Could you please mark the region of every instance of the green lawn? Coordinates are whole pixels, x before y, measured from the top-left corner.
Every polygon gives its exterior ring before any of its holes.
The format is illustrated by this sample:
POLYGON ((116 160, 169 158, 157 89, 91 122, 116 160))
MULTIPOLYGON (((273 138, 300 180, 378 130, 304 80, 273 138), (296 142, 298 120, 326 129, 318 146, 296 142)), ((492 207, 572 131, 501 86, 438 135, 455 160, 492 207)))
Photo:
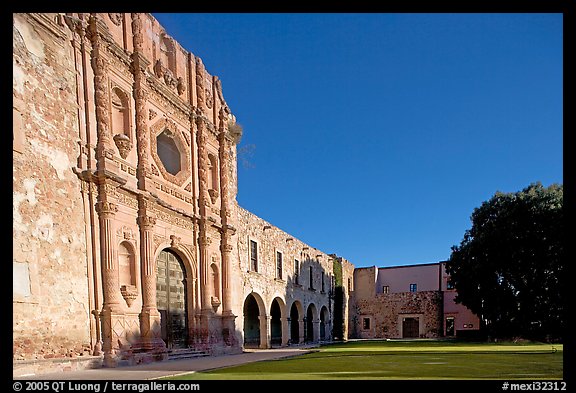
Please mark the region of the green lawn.
POLYGON ((514 380, 519 379, 536 380, 563 379, 563 346, 559 344, 524 343, 520 344, 508 343, 471 343, 444 341, 415 341, 361 341, 321 346, 316 352, 285 359, 256 362, 243 365, 202 372, 198 372, 180 376, 174 379, 209 380, 243 380, 266 379, 274 380, 395 379, 405 380, 416 379, 499 379, 514 380))

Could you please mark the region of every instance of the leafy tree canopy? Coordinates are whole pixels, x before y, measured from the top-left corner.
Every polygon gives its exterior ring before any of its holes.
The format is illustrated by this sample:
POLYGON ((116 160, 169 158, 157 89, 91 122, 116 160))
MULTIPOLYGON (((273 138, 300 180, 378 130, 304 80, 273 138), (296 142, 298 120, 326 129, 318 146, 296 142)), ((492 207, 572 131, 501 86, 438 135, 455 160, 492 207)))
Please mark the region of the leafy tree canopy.
POLYGON ((530 185, 521 191, 514 193, 496 192, 493 197, 474 210, 471 216, 472 227, 466 231, 459 246, 454 246, 446 268, 457 291, 456 301, 466 306, 480 316, 491 335, 505 337, 520 336, 533 339, 561 339, 565 321, 564 312, 564 288, 565 284, 563 202, 563 184, 554 184, 546 188, 539 182, 530 185))

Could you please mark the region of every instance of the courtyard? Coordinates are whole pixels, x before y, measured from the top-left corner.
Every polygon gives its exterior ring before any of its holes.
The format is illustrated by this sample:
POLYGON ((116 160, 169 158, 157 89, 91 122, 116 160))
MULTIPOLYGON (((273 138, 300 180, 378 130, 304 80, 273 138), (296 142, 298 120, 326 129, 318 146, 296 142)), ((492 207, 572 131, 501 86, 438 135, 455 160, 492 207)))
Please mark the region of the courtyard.
POLYGON ((287 358, 255 362, 236 366, 198 372, 172 377, 176 379, 201 380, 335 380, 357 380, 380 379, 411 380, 465 380, 469 379, 504 380, 546 380, 563 378, 563 344, 523 343, 504 342, 500 343, 479 343, 437 340, 404 340, 383 341, 355 341, 344 343, 323 345, 307 354, 287 358))

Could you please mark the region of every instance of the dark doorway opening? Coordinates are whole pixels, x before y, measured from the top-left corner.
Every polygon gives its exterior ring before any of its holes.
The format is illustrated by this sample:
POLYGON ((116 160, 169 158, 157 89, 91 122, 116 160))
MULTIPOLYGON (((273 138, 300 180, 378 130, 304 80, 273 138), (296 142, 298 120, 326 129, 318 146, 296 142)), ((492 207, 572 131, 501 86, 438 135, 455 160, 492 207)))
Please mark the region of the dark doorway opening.
POLYGON ((156 272, 157 276, 157 291, 156 295, 157 307, 161 317, 161 337, 165 342, 168 349, 185 348, 188 346, 187 306, 186 299, 187 295, 186 286, 186 276, 184 267, 181 260, 176 254, 169 250, 162 250, 158 256, 156 272))

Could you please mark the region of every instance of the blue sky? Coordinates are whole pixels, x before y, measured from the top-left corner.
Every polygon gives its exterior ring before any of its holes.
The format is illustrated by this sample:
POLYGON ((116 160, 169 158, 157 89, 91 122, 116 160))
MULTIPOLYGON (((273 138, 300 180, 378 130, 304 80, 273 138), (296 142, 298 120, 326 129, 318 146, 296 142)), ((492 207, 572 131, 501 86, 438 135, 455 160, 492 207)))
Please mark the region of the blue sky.
POLYGON ((240 143, 238 204, 303 241, 327 253, 337 253, 358 266, 387 266, 434 262, 450 258, 451 246, 459 244, 470 224, 471 211, 498 191, 515 192, 538 180, 546 186, 563 182, 562 14, 345 14, 152 14, 185 49, 202 58, 208 72, 221 78, 225 99, 245 131, 240 143))

